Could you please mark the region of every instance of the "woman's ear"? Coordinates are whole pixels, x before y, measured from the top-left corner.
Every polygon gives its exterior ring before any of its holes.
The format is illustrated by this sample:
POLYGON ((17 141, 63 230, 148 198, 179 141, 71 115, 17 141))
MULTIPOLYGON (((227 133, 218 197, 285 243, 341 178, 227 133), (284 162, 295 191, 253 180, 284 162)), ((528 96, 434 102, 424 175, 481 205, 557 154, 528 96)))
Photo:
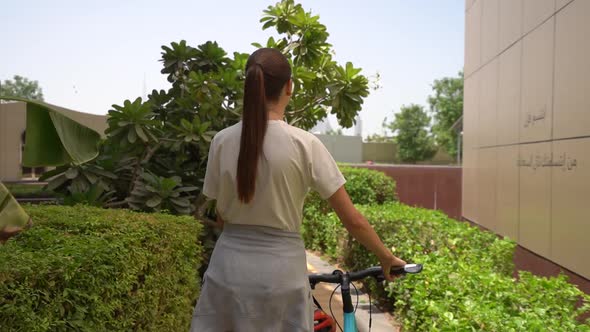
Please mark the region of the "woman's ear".
POLYGON ((293 91, 293 84, 292 79, 289 79, 286 84, 285 87, 285 93, 287 96, 291 96, 293 91))

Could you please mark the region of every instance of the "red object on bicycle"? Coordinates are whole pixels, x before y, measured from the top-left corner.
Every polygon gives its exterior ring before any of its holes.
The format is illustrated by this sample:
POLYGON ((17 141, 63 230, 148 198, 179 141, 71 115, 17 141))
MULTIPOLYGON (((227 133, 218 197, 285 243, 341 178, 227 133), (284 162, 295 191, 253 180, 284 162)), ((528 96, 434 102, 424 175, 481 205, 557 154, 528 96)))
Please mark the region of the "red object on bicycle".
POLYGON ((336 326, 332 317, 326 314, 323 310, 317 309, 314 312, 314 332, 335 332, 336 330, 336 326))

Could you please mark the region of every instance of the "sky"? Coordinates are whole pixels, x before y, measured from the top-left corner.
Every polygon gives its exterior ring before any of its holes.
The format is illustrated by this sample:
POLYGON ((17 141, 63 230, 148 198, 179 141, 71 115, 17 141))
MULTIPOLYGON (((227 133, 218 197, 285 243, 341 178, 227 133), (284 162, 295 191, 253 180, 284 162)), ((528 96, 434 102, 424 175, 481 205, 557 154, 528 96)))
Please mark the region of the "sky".
MULTIPOLYGON (((39 82, 47 102, 75 110, 105 115, 113 104, 121 104, 126 99, 134 99, 153 89, 167 89, 169 85, 161 73, 160 46, 185 39, 190 46, 196 46, 213 39, 230 54, 236 51, 249 53, 255 50, 251 42, 264 43, 273 32, 263 30, 259 20, 264 9, 277 1, 251 0, 180 1, 126 0, 80 1, 59 0, 1 0, 0 29, 3 33, 0 51, 0 80, 10 79, 16 74, 39 82)), ((379 88, 366 98, 361 113, 363 136, 374 133, 382 134, 383 118, 393 119, 400 106, 415 103, 426 105, 434 79, 456 75, 463 68, 464 50, 464 0, 315 0, 300 0, 303 7, 320 16, 320 21, 327 26, 336 61, 342 64, 350 61, 367 76, 380 75, 379 88)), ((336 119, 330 116, 331 125, 336 128, 336 119)), ((352 128, 343 132, 353 134, 352 128)))

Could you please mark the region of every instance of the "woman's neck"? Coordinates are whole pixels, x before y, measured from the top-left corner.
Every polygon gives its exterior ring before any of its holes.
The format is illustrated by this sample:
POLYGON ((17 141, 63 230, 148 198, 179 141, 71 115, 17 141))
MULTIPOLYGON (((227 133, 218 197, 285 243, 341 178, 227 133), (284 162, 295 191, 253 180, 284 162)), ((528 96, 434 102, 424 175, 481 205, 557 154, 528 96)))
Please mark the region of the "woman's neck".
POLYGON ((267 109, 268 113, 268 119, 271 120, 283 120, 284 118, 284 108, 282 107, 273 106, 275 107, 270 107, 267 109))

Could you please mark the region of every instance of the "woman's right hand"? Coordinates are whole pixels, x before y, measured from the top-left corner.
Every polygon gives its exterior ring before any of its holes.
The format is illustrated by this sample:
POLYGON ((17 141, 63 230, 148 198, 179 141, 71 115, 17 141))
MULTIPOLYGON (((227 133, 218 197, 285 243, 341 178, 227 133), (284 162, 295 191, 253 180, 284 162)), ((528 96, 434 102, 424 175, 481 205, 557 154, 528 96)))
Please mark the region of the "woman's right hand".
POLYGON ((389 273, 393 267, 398 267, 406 265, 405 261, 397 257, 392 254, 391 254, 379 259, 385 276, 386 280, 392 282, 397 277, 389 273))

